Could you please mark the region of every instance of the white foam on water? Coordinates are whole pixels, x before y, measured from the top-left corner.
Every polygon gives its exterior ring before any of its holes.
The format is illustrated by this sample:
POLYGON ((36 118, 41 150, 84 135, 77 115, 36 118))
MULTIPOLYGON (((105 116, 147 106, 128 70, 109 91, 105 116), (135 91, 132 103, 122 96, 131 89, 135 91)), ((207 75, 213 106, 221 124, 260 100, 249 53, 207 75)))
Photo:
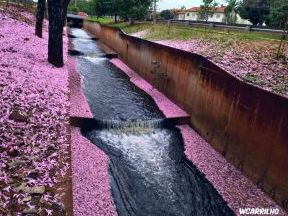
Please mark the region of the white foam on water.
POLYGON ((84 38, 90 39, 91 38, 88 33, 84 31, 81 29, 75 28, 71 28, 71 31, 74 36, 84 38))
POLYGON ((151 128, 141 128, 133 127, 135 128, 130 128, 115 130, 104 130, 99 133, 99 138, 107 145, 121 151, 125 160, 144 178, 147 184, 157 184, 159 189, 158 192, 163 195, 168 196, 172 199, 176 199, 176 195, 173 191, 173 186, 174 182, 173 173, 176 173, 175 163, 169 156, 169 145, 171 142, 171 135, 165 130, 159 130, 151 128))
POLYGON ((144 120, 146 121, 140 120, 127 121, 111 120, 105 120, 99 121, 101 128, 109 129, 113 129, 136 128, 157 128, 162 127, 164 126, 164 122, 163 119, 156 119, 154 120, 144 120))
POLYGON ((88 55, 86 56, 80 56, 83 58, 95 64, 95 65, 98 64, 103 64, 104 61, 107 61, 107 58, 99 56, 91 55, 90 56, 88 55))

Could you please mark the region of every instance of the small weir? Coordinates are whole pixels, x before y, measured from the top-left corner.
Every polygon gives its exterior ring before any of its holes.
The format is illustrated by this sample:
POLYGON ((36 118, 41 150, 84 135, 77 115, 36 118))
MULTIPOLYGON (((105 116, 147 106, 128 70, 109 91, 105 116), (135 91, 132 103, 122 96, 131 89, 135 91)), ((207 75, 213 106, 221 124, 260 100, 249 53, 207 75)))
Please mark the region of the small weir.
POLYGON ((109 168, 111 189, 118 215, 123 216, 129 215, 134 216, 218 216, 235 215, 214 187, 196 167, 184 155, 184 143, 180 131, 171 124, 167 124, 164 114, 160 111, 152 98, 143 91, 130 82, 129 77, 112 65, 95 40, 89 40, 90 36, 84 30, 72 28, 70 38, 75 49, 85 55, 76 55, 78 71, 83 75, 83 89, 92 112, 95 118, 94 125, 89 124, 82 126, 82 134, 110 157, 109 168))

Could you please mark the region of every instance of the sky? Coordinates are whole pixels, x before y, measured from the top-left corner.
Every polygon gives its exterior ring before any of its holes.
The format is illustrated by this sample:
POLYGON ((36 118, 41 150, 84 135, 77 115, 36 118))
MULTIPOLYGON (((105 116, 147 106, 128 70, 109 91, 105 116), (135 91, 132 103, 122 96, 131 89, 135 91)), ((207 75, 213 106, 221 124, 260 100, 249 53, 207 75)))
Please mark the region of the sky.
MULTIPOLYGON (((190 8, 196 6, 200 6, 202 4, 202 0, 161 0, 158 4, 158 10, 162 10, 174 8, 180 8, 184 5, 186 8, 190 8)), ((215 2, 219 2, 217 3, 221 4, 225 3, 225 0, 219 0, 215 2)))

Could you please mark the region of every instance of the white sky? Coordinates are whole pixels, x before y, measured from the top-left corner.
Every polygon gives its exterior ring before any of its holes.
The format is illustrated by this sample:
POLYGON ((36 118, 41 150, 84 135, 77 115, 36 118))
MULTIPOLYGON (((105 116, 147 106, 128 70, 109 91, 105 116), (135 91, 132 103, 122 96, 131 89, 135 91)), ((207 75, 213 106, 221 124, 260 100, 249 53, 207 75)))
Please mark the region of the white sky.
MULTIPOLYGON (((200 6, 202 4, 202 0, 161 0, 158 4, 158 11, 165 10, 165 9, 180 8, 184 5, 186 8, 190 8, 196 6, 200 6)), ((219 4, 223 4, 227 1, 223 0, 216 0, 219 4)))

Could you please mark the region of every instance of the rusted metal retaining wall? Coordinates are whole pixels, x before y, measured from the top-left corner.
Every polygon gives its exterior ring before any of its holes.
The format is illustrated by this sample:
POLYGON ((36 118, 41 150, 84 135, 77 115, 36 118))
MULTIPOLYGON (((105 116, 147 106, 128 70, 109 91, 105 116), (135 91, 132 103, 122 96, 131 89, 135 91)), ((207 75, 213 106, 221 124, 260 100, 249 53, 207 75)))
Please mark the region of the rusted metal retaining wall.
POLYGON ((151 62, 156 61, 161 62, 160 70, 168 74, 169 80, 161 80, 157 83, 156 87, 191 115, 191 124, 197 131, 204 138, 219 152, 223 155, 254 182, 261 187, 287 211, 288 195, 288 100, 282 97, 246 83, 231 75, 200 55, 195 54, 172 48, 130 36, 125 34, 119 29, 99 25, 98 23, 84 21, 84 28, 108 45, 118 53, 120 59, 137 72, 149 82, 153 82, 153 76, 150 72, 152 67, 151 62))

